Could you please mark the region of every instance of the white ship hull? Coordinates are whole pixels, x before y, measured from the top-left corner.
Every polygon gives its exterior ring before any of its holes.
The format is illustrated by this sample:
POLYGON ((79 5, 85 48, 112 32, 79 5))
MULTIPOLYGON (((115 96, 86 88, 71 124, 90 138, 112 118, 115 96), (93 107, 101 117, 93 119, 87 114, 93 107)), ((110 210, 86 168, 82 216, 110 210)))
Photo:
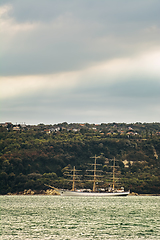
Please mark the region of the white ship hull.
POLYGON ((126 191, 122 192, 87 192, 75 191, 63 190, 59 190, 61 191, 57 191, 59 192, 61 196, 72 196, 87 197, 106 197, 121 196, 127 196, 130 192, 128 191, 124 192, 126 191))

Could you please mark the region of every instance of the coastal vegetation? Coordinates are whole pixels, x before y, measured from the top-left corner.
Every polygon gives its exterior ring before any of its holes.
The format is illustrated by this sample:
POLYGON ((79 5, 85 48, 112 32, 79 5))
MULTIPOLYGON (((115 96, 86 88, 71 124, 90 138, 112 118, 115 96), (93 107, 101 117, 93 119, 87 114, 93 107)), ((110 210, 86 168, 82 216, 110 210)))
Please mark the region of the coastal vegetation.
POLYGON ((33 125, 5 123, 0 125, 0 194, 21 192, 26 189, 30 189, 38 191, 47 190, 46 184, 58 187, 71 189, 70 171, 75 166, 77 170, 81 170, 81 177, 77 177, 77 187, 83 187, 92 188, 92 182, 86 180, 86 170, 91 169, 91 165, 94 161, 92 157, 96 155, 101 157, 96 161, 103 166, 100 166, 102 174, 101 181, 97 180, 97 186, 102 187, 106 187, 112 183, 112 171, 113 159, 116 158, 116 182, 121 184, 127 190, 129 189, 134 192, 147 194, 149 193, 156 194, 160 193, 160 123, 139 123, 129 124, 121 123, 83 124, 73 123, 69 124, 65 122, 60 124, 48 125, 41 124, 33 126, 33 125))

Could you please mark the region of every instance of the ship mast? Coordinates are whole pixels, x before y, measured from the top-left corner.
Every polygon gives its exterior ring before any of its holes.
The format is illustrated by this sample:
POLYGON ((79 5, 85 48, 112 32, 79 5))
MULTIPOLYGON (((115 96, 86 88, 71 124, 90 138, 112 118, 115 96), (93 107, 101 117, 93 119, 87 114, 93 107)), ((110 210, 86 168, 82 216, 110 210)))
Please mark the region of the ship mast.
POLYGON ((69 168, 66 169, 67 171, 63 173, 67 176, 72 176, 72 180, 68 180, 68 181, 72 181, 72 187, 71 191, 75 191, 76 190, 75 186, 75 182, 80 180, 75 179, 80 176, 82 175, 78 175, 75 173, 82 170, 76 170, 75 166, 74 165, 73 169, 67 169, 69 168), (73 174, 69 174, 69 172, 73 172, 73 174))
POLYGON ((95 154, 95 158, 94 169, 94 175, 93 188, 93 192, 95 192, 96 188, 96 161, 98 157, 97 158, 95 154))
POLYGON ((96 168, 97 165, 101 165, 102 164, 97 164, 96 162, 99 157, 100 159, 100 156, 96 156, 96 154, 94 157, 90 157, 95 159, 95 163, 93 164, 94 166, 94 171, 93 169, 94 173, 93 187, 93 192, 97 191, 96 190, 96 176, 97 178, 96 171, 97 171, 96 168))
POLYGON ((112 177, 113 175, 112 180, 113 178, 112 184, 112 188, 114 191, 115 187, 116 179, 120 179, 118 178, 116 178, 115 175, 115 168, 117 167, 115 163, 115 161, 117 161, 115 158, 115 157, 111 160, 113 161, 113 164, 112 169, 113 167, 112 173, 113 174, 112 177))
POLYGON ((76 172, 78 171, 82 171, 80 170, 76 170, 75 167, 74 165, 73 170, 71 170, 73 173, 72 186, 72 190, 70 191, 75 191, 76 190, 75 185, 75 181, 79 181, 77 180, 76 179, 77 176, 81 176, 82 175, 77 175, 76 172))
POLYGON ((72 190, 70 191, 75 191, 75 165, 73 168, 73 177, 72 190))
POLYGON ((113 189, 114 191, 115 183, 115 158, 114 156, 113 167, 113 189))

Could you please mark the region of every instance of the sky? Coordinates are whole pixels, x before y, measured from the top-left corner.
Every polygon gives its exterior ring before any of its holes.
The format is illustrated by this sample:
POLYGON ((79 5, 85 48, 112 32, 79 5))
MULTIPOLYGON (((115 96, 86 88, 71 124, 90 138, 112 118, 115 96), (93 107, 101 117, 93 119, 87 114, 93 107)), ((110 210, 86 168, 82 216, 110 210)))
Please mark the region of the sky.
POLYGON ((0 122, 24 123, 29 124, 52 124, 65 122, 72 123, 94 123, 123 122, 127 123, 144 122, 160 122, 160 116, 160 0, 154 0, 77 0, 0 0, 0 7, 0 122))

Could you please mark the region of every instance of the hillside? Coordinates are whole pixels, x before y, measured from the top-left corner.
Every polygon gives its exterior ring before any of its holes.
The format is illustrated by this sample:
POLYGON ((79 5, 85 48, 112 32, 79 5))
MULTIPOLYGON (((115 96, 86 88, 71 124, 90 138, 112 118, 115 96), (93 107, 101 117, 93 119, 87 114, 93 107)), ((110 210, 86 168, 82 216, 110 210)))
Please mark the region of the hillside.
MULTIPOLYGON (((19 124, 15 126, 11 123, 1 124, 0 129, 0 165, 1 163, 0 178, 1 183, 0 190, 0 194, 5 194, 9 192, 19 192, 28 189, 40 190, 45 189, 45 184, 49 184, 58 187, 67 188, 71 188, 71 183, 65 173, 67 169, 72 169, 74 165, 77 169, 82 170, 81 174, 83 180, 85 177, 85 170, 91 168, 92 158, 95 154, 102 157, 98 160, 102 165, 103 176, 105 176, 102 183, 98 182, 100 186, 107 186, 111 181, 107 172, 111 173, 112 160, 115 156, 116 160, 117 177, 121 179, 121 183, 125 188, 138 193, 160 193, 160 123, 143 123, 127 124, 123 123, 95 124, 79 124, 75 123, 69 124, 65 122, 60 124, 50 125, 40 124, 36 126, 22 125, 19 124)), ((76 186, 85 187, 91 187, 90 181, 85 185, 79 181, 76 186)))

